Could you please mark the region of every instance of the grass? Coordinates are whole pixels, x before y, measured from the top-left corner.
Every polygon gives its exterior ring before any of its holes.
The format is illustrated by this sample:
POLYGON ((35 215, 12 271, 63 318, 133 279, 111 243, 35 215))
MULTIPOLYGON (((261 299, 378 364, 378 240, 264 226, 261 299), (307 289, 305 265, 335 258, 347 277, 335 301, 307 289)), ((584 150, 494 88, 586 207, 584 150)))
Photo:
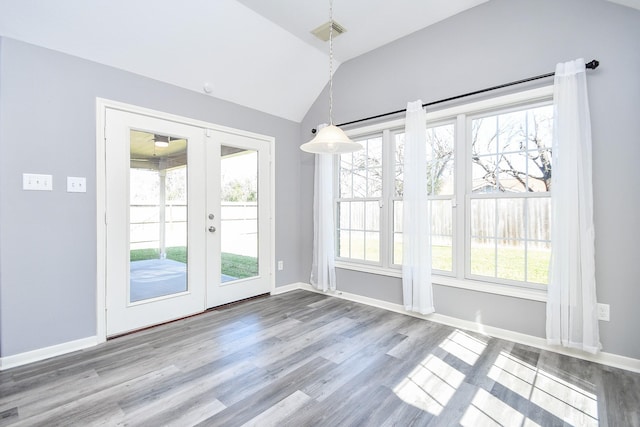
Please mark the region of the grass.
MULTIPOLYGON (((525 256, 523 248, 504 245, 500 245, 498 249, 498 264, 496 269, 494 248, 490 246, 476 246, 471 249, 471 273, 480 276, 493 277, 501 279, 520 281, 525 281, 525 256)), ((550 250, 537 249, 529 247, 527 254, 527 262, 526 281, 532 283, 547 284, 550 255, 550 250)), ((452 250, 451 246, 432 245, 432 268, 445 271, 452 271, 452 250)), ((396 242, 395 247, 397 256, 394 262, 402 263, 402 242, 396 242)))
POLYGON ((222 273, 233 277, 240 278, 253 277, 258 275, 258 258, 228 253, 221 253, 222 273))
MULTIPOLYGON (((498 264, 496 269, 494 247, 477 246, 472 249, 471 258, 471 274, 510 280, 525 281, 525 265, 524 252, 521 248, 506 246, 498 246, 498 264)), ((239 279, 257 276, 258 272, 258 258, 228 253, 221 253, 221 269, 222 273, 239 279)), ((549 250, 528 249, 527 282, 548 284, 549 250)), ((451 272, 452 266, 452 252, 450 246, 434 246, 432 248, 432 268, 451 272)), ((140 249, 130 251, 130 260, 134 261, 159 258, 159 251, 155 249, 140 249)), ((186 263, 187 257, 186 246, 167 248, 167 258, 180 262, 186 263)), ((373 257, 377 257, 377 245, 367 249, 370 253, 375 252, 373 257)), ((401 256, 401 244, 396 244, 397 253, 401 256)))
MULTIPOLYGON (((258 276, 258 258, 228 253, 221 253, 221 273, 227 275, 240 279, 250 277, 258 276)), ((159 249, 138 249, 130 251, 130 261, 136 261, 154 259, 159 259, 159 249)), ((187 263, 187 248, 183 246, 177 247, 171 247, 167 248, 167 258, 178 262, 187 263)))

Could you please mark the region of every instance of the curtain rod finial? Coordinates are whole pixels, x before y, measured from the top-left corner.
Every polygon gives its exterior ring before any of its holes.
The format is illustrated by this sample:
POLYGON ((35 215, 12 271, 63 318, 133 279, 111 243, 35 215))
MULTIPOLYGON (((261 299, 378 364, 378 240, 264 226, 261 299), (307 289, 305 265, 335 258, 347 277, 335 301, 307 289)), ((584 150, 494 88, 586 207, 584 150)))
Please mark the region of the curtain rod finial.
POLYGON ((585 64, 587 69, 596 69, 599 65, 599 61, 594 59, 594 60, 591 61, 585 64))

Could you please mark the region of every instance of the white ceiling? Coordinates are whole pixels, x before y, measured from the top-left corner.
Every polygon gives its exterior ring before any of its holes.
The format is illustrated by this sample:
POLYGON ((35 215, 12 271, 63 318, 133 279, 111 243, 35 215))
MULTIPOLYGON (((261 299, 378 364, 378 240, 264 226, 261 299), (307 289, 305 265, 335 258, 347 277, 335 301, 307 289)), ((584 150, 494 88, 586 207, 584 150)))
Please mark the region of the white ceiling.
MULTIPOLYGON (((149 77, 204 94, 204 84, 210 84, 210 95, 287 119, 300 122, 328 81, 328 44, 315 39, 309 32, 329 20, 328 0, 191 0, 179 2, 172 0, 0 0, 0 35, 56 50, 149 77)), ((488 0, 334 0, 334 19, 348 30, 334 41, 334 70, 339 64, 488 0)), ((625 5, 640 8, 640 0, 609 0, 625 5)))

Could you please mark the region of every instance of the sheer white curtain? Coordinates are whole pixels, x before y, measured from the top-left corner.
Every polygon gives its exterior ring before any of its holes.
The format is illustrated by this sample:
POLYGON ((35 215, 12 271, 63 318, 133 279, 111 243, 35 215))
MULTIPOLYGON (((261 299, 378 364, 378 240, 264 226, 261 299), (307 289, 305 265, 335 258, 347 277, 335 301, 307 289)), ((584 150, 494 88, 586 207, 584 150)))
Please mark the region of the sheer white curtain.
POLYGON ((404 149, 403 217, 403 263, 402 267, 403 297, 404 306, 406 310, 426 314, 434 312, 431 276, 431 259, 430 210, 428 201, 427 162, 426 145, 427 141, 426 122, 426 113, 422 106, 421 100, 408 103, 406 115, 404 149))
MULTIPOLYGON (((314 191, 314 203, 313 207, 314 225, 314 234, 312 268, 310 282, 316 288, 325 292, 336 289, 334 228, 333 205, 333 156, 329 154, 315 154, 314 191)), ((318 131, 327 125, 326 124, 318 126, 318 131)))
POLYGON ((601 347, 599 340, 596 293, 592 181, 592 143, 586 81, 585 63, 583 59, 557 64, 554 85, 554 117, 552 193, 552 216, 551 231, 552 251, 548 291, 546 331, 548 344, 575 348, 594 353, 598 352, 601 347))

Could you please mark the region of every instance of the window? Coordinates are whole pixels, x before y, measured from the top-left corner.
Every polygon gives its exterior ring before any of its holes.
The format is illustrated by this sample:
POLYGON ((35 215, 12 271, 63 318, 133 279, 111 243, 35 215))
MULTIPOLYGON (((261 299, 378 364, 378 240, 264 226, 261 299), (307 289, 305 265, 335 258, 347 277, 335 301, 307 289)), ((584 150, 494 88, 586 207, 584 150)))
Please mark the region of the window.
POLYGON ((338 257, 379 263, 381 259, 380 254, 380 208, 382 204, 383 191, 382 150, 382 136, 375 136, 359 140, 364 149, 354 153, 340 155, 339 196, 337 200, 338 224, 337 236, 338 248, 337 253, 338 257))
MULTIPOLYGON (((428 194, 432 216, 432 271, 436 282, 482 288, 487 282, 511 287, 542 289, 547 282, 550 252, 551 174, 551 144, 553 129, 553 112, 550 88, 543 88, 428 114, 427 132, 428 194)), ((352 138, 362 143, 365 150, 340 156, 336 164, 337 261, 339 266, 397 276, 401 275, 402 253, 402 213, 404 142, 403 119, 349 132, 352 138)))
MULTIPOLYGON (((441 125, 427 128, 427 159, 429 167, 427 171, 428 179, 427 184, 429 193, 430 207, 432 214, 431 228, 432 244, 432 269, 447 272, 453 272, 453 229, 454 183, 454 152, 455 128, 453 123, 441 125)), ((404 133, 397 132, 395 136, 395 193, 393 198, 394 210, 393 218, 394 236, 393 264, 402 265, 402 212, 404 145, 404 133)))
POLYGON ((551 151, 553 107, 549 105, 533 108, 519 109, 515 111, 471 118, 471 148, 470 152, 471 180, 469 225, 470 231, 468 256, 471 276, 494 278, 498 280, 546 284, 550 251, 549 223, 550 219, 551 151))

